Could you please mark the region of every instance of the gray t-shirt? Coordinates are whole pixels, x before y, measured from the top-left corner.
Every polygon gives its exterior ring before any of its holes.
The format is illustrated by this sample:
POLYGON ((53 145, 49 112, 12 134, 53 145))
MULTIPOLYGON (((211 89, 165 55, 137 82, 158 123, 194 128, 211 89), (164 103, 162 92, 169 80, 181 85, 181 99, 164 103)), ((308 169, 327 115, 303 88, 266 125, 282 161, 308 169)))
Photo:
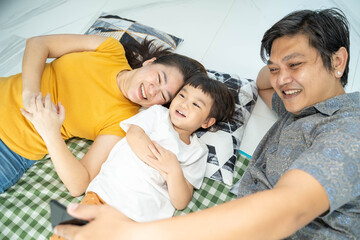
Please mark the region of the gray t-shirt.
POLYGON ((309 224, 292 235, 289 239, 360 239, 360 96, 359 91, 334 97, 305 109, 298 115, 287 112, 280 98, 275 93, 272 102, 273 110, 281 117, 266 134, 255 151, 248 168, 240 182, 238 196, 242 197, 257 192, 273 188, 283 174, 290 169, 300 169, 310 174, 319 181, 326 191, 330 202, 330 210, 323 216, 317 218, 309 224))

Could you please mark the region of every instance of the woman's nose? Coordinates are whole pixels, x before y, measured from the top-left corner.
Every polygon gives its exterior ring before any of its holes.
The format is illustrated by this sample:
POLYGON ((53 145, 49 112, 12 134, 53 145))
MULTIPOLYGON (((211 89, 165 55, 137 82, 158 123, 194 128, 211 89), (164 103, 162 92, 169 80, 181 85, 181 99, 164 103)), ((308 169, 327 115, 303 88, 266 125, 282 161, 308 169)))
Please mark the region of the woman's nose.
POLYGON ((156 96, 158 94, 160 89, 159 86, 152 84, 151 83, 148 87, 148 94, 151 94, 149 95, 153 97, 156 96))

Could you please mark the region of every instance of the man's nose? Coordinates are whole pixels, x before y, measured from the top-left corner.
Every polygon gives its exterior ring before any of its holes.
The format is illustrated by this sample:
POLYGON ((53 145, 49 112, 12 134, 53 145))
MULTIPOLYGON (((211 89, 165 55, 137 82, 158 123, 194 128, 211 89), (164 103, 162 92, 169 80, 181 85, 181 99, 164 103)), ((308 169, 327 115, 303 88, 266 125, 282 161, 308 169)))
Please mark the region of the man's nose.
POLYGON ((281 86, 284 85, 285 85, 291 82, 292 80, 292 78, 290 72, 286 70, 282 69, 283 70, 280 70, 277 80, 277 84, 281 86))

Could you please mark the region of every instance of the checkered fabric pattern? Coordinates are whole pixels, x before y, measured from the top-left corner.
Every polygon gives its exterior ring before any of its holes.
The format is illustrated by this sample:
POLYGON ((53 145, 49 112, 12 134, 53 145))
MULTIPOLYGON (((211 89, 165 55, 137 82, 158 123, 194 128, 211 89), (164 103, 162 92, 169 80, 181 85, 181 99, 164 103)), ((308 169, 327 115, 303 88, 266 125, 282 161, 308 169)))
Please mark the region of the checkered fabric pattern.
MULTIPOLYGON (((55 199, 67 206, 71 202, 79 202, 83 197, 73 198, 70 195, 54 170, 51 160, 46 156, 44 159, 39 161, 24 174, 17 184, 8 189, 5 193, 0 194, 0 240, 34 239, 38 240, 47 239, 52 235, 52 229, 50 221, 50 212, 49 203, 51 199, 55 199)), ((200 210, 237 198, 234 194, 230 193, 230 186, 211 179, 205 178, 203 184, 199 190, 194 191, 194 195, 187 208, 181 211, 177 211, 174 215, 182 215, 194 211, 200 210)), ((72 139, 67 142, 68 147, 79 160, 87 151, 92 141, 81 139, 72 139)), ((248 163, 248 159, 240 154, 235 166, 237 174, 233 176, 238 180, 241 176, 248 163)))

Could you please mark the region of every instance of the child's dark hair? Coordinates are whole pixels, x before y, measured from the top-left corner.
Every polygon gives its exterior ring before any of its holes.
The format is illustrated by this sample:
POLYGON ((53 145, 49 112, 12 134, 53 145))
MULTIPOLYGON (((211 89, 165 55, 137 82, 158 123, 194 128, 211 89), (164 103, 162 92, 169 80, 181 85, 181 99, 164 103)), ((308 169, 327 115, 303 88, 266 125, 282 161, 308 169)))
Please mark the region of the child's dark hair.
POLYGON ((196 74, 189 78, 185 85, 189 85, 195 88, 198 88, 202 90, 202 92, 210 96, 213 100, 213 104, 210 111, 208 118, 215 118, 217 122, 226 121, 230 121, 235 111, 235 101, 233 95, 225 84, 217 80, 211 79, 207 75, 203 74, 196 74))

